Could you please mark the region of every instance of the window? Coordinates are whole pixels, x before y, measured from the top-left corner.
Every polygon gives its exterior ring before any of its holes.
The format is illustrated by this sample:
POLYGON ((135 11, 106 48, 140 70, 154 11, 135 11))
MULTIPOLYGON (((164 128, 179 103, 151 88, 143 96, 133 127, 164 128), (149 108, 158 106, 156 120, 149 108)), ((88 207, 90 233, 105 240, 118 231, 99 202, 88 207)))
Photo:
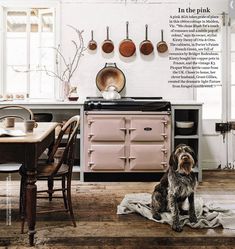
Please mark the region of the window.
POLYGON ((4 63, 3 92, 6 94, 12 93, 15 97, 18 94, 27 96, 31 98, 54 98, 55 78, 51 77, 46 74, 45 70, 49 70, 54 71, 54 62, 55 52, 52 47, 55 47, 55 12, 54 8, 38 8, 16 9, 4 8, 5 18, 5 22, 3 26, 5 32, 4 39, 4 63))

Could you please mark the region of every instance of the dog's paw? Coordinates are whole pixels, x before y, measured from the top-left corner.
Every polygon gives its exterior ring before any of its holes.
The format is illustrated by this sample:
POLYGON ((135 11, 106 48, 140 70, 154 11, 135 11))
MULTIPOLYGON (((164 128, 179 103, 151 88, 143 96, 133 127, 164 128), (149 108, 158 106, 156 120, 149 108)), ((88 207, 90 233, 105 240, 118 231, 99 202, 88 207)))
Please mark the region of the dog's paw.
POLYGON ((153 218, 157 220, 161 220, 161 215, 158 213, 154 214, 153 213, 153 218))
POLYGON ((178 232, 182 232, 183 230, 183 229, 180 225, 176 223, 177 224, 173 223, 172 228, 174 231, 178 232))
POLYGON ((192 223, 196 223, 198 220, 195 214, 193 216, 192 214, 189 218, 190 222, 192 223))

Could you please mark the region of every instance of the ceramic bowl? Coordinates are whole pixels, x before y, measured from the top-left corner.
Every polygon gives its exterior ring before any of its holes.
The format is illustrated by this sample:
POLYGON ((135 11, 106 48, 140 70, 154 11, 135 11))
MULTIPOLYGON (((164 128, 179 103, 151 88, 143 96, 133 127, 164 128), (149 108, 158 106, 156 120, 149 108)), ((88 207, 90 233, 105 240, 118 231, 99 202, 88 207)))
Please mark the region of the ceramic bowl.
POLYGON ((176 121, 176 127, 179 128, 192 128, 194 126, 194 122, 188 121, 176 121))

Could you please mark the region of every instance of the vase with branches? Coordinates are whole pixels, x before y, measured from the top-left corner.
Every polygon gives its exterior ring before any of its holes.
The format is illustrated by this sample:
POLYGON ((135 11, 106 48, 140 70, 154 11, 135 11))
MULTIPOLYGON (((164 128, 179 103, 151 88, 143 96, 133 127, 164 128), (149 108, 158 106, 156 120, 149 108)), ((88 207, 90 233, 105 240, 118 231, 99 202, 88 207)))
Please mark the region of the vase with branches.
POLYGON ((79 65, 80 60, 83 55, 86 48, 84 45, 84 42, 82 34, 83 32, 74 27, 70 25, 68 25, 69 27, 75 31, 78 38, 78 41, 72 40, 71 41, 74 47, 74 52, 73 56, 68 58, 68 60, 66 60, 65 56, 62 54, 60 45, 54 48, 56 53, 55 60, 56 68, 55 72, 48 71, 45 67, 44 69, 48 76, 53 76, 59 79, 59 82, 61 86, 60 92, 61 91, 60 96, 62 100, 67 99, 69 93, 71 81, 72 78, 79 65))

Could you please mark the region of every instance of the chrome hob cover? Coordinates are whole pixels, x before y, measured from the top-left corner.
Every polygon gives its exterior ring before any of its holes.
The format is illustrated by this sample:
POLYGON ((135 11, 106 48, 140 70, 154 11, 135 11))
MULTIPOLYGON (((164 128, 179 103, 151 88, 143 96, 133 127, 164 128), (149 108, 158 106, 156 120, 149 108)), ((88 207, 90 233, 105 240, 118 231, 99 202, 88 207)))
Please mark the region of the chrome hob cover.
POLYGON ((110 100, 106 100, 102 98, 98 97, 88 97, 86 101, 84 103, 84 110, 87 111, 97 110, 101 110, 106 111, 104 110, 124 111, 128 111, 159 112, 167 111, 170 112, 171 110, 171 103, 168 101, 162 100, 162 98, 160 97, 124 97, 120 99, 110 100))

